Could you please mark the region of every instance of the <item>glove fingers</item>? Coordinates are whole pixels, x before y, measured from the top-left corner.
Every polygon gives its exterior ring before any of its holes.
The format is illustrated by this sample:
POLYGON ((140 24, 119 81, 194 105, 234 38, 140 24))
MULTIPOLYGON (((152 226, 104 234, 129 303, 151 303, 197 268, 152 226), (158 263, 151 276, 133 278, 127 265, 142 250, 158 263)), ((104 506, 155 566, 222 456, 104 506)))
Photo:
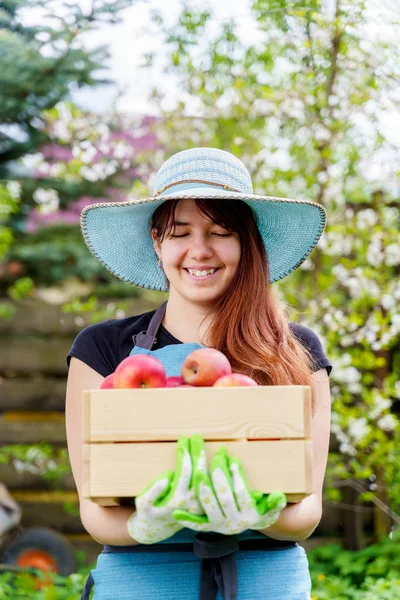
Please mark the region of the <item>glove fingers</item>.
POLYGON ((235 458, 231 458, 229 461, 229 465, 232 476, 233 488, 239 510, 244 513, 256 509, 256 503, 247 486, 244 471, 241 462, 235 458))
POLYGON ((161 476, 157 478, 152 480, 141 493, 136 497, 135 502, 137 509, 138 509, 142 506, 149 504, 153 504, 157 499, 161 500, 169 491, 171 482, 174 476, 174 471, 167 471, 161 476))
POLYGON ((207 516, 203 515, 194 515, 187 511, 179 509, 173 510, 172 516, 178 521, 184 520, 184 521, 197 524, 209 525, 209 521, 207 516))
POLYGON ((198 498, 203 509, 207 516, 211 524, 220 523, 223 519, 223 513, 218 502, 218 500, 214 491, 212 483, 208 475, 201 472, 195 472, 195 487, 198 498))
POLYGON ((176 468, 171 486, 167 494, 157 501, 157 506, 165 506, 175 496, 181 498, 185 491, 189 487, 191 478, 191 462, 189 452, 189 438, 182 436, 178 441, 176 447, 176 468))
POLYGON ((234 519, 238 515, 238 510, 233 490, 233 484, 228 465, 228 454, 225 447, 221 447, 216 452, 212 460, 210 469, 212 482, 214 486, 216 496, 223 511, 223 512, 228 519, 234 519))
POLYGON ((287 499, 285 494, 281 492, 272 492, 268 495, 267 500, 268 511, 275 510, 276 510, 280 512, 282 510, 286 507, 287 503, 287 499))

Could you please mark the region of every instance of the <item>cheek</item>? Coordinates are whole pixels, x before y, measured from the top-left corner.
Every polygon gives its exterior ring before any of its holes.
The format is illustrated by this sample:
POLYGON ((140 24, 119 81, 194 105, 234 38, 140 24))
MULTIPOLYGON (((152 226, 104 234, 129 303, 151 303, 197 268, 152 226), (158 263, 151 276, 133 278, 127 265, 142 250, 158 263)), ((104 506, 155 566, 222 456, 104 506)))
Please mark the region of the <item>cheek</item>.
POLYGON ((235 266, 239 263, 241 255, 240 243, 235 240, 234 242, 224 249, 224 253, 220 255, 225 257, 225 262, 230 265, 235 266))
POLYGON ((184 250, 183 245, 181 246, 165 243, 163 247, 163 260, 164 264, 173 266, 177 266, 181 261, 184 254, 184 250))

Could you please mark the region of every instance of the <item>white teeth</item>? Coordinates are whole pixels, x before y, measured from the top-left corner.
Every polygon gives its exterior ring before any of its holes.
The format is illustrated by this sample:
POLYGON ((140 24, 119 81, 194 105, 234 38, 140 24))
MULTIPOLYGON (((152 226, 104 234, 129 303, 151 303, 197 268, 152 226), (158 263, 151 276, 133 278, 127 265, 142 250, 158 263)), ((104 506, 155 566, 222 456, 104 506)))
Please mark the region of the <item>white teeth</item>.
POLYGON ((204 277, 213 273, 217 270, 214 268, 215 269, 203 270, 202 271, 198 270, 188 269, 188 272, 192 275, 194 275, 200 277, 204 277))

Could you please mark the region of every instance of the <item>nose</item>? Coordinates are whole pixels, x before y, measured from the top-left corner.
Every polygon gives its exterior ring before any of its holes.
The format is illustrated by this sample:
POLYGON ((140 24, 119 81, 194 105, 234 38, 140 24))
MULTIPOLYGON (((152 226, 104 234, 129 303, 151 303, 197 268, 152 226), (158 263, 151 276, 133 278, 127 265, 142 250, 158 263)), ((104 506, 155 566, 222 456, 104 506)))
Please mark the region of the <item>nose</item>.
POLYGON ((206 235, 199 235, 193 236, 190 242, 190 246, 188 252, 190 258, 198 261, 204 258, 209 258, 213 256, 213 250, 206 235))

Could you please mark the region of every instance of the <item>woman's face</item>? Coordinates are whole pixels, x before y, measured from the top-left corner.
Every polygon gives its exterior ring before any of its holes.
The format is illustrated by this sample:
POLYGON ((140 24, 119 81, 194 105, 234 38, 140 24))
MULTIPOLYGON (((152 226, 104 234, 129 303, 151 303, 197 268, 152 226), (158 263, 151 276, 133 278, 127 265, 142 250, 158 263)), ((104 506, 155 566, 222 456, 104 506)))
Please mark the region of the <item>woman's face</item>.
POLYGON ((170 291, 174 291, 184 299, 197 304, 212 304, 223 294, 233 279, 240 260, 241 251, 238 234, 230 232, 209 220, 199 212, 194 200, 186 199, 178 202, 175 212, 175 230, 166 236, 162 242, 158 241, 153 230, 153 240, 155 251, 163 263, 163 268, 170 285, 170 291))

